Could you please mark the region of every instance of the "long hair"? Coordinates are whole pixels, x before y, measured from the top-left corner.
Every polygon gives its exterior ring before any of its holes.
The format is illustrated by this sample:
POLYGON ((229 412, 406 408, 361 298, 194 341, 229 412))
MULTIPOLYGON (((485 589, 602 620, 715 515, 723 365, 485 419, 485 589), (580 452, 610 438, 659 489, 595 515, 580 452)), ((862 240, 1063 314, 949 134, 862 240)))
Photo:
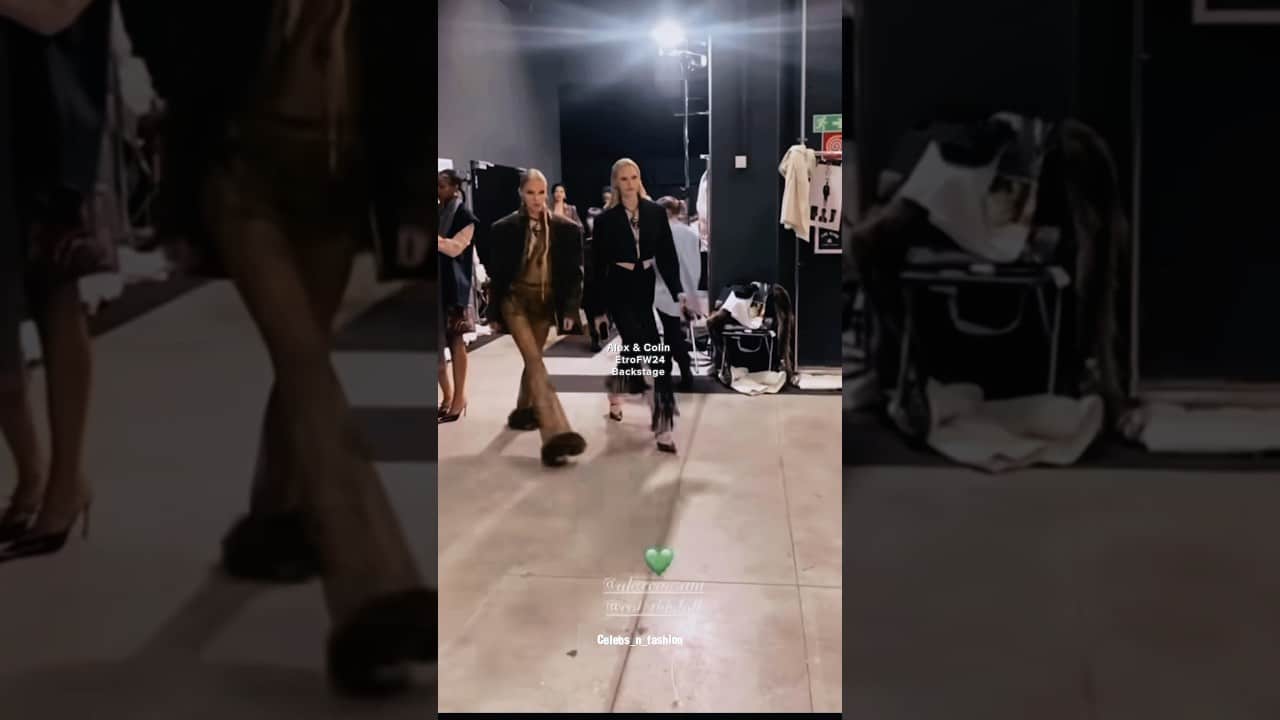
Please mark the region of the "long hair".
MULTIPOLYGON (((618 185, 616 180, 618 172, 625 167, 631 167, 635 169, 638 176, 642 173, 637 163, 629 158, 622 158, 614 163, 611 172, 611 183, 612 195, 610 200, 605 209, 607 210, 621 203, 622 192, 618 185)), ((639 194, 641 198, 647 200, 651 199, 641 179, 639 183, 639 194)))
MULTIPOLYGON (((547 178, 540 170, 531 168, 521 173, 519 181, 520 201, 520 213, 528 215, 528 209, 524 198, 523 191, 526 184, 533 180, 541 180, 546 186, 547 182, 547 178)), ((553 201, 549 200, 544 206, 545 214, 550 214, 551 205, 553 201)))

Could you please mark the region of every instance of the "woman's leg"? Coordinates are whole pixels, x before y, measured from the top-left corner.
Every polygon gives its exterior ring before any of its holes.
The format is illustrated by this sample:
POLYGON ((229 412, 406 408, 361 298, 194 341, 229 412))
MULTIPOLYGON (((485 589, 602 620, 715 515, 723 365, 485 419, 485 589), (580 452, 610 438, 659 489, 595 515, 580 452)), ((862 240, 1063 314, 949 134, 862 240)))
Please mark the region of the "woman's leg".
POLYGON ((503 316, 508 330, 524 361, 523 388, 528 394, 528 400, 535 410, 544 445, 552 438, 571 431, 566 417, 550 382, 543 358, 543 349, 552 321, 550 312, 542 308, 530 307, 513 296, 505 302, 503 316))
POLYGON ((44 474, 44 461, 28 393, 28 381, 25 369, 19 368, 11 373, 11 377, 0 378, 0 430, 11 451, 17 473, 17 483, 10 499, 10 508, 17 512, 38 510, 45 491, 44 474))
POLYGON ((33 528, 35 534, 63 531, 70 526, 89 499, 91 491, 83 469, 83 455, 92 377, 91 341, 77 282, 69 281, 33 288, 33 307, 43 347, 46 372, 46 387, 51 439, 51 463, 41 513, 33 528))
MULTIPOLYGON (((454 396, 454 389, 449 367, 450 363, 446 359, 446 355, 442 348, 438 356, 437 371, 437 378, 440 391, 440 400, 439 407, 447 411, 449 410, 452 404, 454 396)), ((456 353, 452 357, 457 358, 456 353)))
POLYGON ((653 295, 651 283, 647 295, 643 292, 644 288, 638 288, 634 299, 636 304, 633 313, 633 321, 636 325, 635 330, 642 347, 642 354, 649 359, 658 358, 657 367, 651 362, 646 364, 653 378, 654 392, 651 426, 652 431, 660 437, 660 442, 670 441, 665 435, 674 429, 674 419, 677 413, 673 382, 671 378, 672 360, 670 351, 663 351, 658 349, 662 342, 659 335, 652 305, 653 295), (643 348, 646 344, 650 349, 646 351, 643 348))
POLYGON ((463 334, 457 334, 451 338, 450 352, 452 356, 453 392, 448 397, 452 398, 448 409, 451 414, 459 412, 466 407, 467 402, 466 389, 466 382, 468 366, 468 359, 465 340, 463 334))
MULTIPOLYGON (((314 313, 299 253, 280 226, 268 220, 214 216, 222 258, 266 342, 276 374, 279 431, 302 492, 302 504, 323 559, 325 591, 332 617, 342 619, 374 598, 422 585, 399 523, 380 482, 365 445, 351 419, 347 403, 330 360, 330 327, 314 313)), ((349 259, 349 248, 340 253, 307 249, 308 256, 328 258, 309 262, 336 270, 336 258, 349 259)))
MULTIPOLYGON (((251 507, 254 515, 267 516, 300 510, 302 489, 289 460, 287 424, 280 414, 278 381, 273 383, 264 417, 257 472, 255 477, 251 507)), ((314 251, 299 256, 301 279, 306 290, 308 302, 320 326, 328 329, 330 347, 337 329, 333 326, 350 280, 353 252, 338 238, 326 243, 319 244, 314 251)))
POLYGON ((670 350, 670 358, 680 368, 683 382, 687 383, 692 377, 690 350, 684 334, 682 322, 680 317, 667 315, 666 313, 659 311, 663 329, 663 342, 670 350))

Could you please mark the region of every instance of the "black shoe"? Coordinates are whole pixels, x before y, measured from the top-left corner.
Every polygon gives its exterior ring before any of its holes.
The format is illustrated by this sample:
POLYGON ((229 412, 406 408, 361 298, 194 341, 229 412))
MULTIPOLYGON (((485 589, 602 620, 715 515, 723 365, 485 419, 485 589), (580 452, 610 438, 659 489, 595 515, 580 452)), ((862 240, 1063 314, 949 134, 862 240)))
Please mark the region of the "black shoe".
POLYGON ((367 604, 335 629, 329 637, 327 652, 327 663, 330 680, 339 691, 359 696, 380 696, 403 691, 409 687, 411 667, 416 664, 427 665, 437 660, 438 621, 437 615, 438 601, 435 590, 415 589, 380 597, 367 604))
POLYGON ((693 379, 694 377, 691 368, 687 367, 680 367, 680 380, 676 388, 681 392, 691 392, 693 388, 693 379))
POLYGON ((29 532, 22 535, 0 551, 0 563, 27 558, 54 554, 62 550, 75 526, 82 521, 82 539, 87 541, 90 527, 89 521, 91 504, 86 502, 72 519, 70 524, 65 530, 43 533, 37 535, 29 532))
POLYGON ((581 435, 575 432, 565 432, 557 435, 549 439, 542 449, 541 454, 543 464, 552 467, 563 465, 568 457, 582 454, 586 447, 586 441, 581 435))
POLYGON ((293 512, 268 515, 248 515, 240 519, 222 541, 222 564, 227 573, 234 577, 247 580, 285 584, 305 582, 320 574, 321 564, 319 551, 309 538, 302 513, 293 512))
POLYGON ((523 431, 536 430, 539 426, 535 409, 533 408, 518 408, 510 413, 508 419, 508 427, 514 430, 523 431))
POLYGON ((0 518, 0 544, 14 541, 25 535, 38 515, 38 508, 22 508, 12 504, 0 518))

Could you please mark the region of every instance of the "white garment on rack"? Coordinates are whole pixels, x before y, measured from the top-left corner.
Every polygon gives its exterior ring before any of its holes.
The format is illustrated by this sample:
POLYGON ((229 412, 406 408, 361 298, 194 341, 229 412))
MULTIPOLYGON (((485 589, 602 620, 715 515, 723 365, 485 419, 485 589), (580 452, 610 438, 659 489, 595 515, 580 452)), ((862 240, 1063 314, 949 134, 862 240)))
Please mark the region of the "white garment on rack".
POLYGON ((779 167, 779 171, 785 180, 780 223, 794 232, 799 239, 808 241, 810 228, 809 213, 809 200, 810 174, 816 166, 816 155, 814 151, 802 145, 794 145, 786 153, 779 167))
POLYGON ((710 210, 710 172, 708 167, 700 178, 696 201, 696 209, 698 217, 698 232, 702 252, 709 252, 710 228, 711 217, 710 210))

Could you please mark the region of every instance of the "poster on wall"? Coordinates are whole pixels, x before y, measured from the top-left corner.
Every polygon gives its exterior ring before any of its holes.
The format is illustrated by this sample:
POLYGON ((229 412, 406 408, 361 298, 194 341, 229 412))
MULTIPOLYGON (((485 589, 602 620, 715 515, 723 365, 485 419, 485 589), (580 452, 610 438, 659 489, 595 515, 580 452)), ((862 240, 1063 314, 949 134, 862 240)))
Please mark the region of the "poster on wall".
POLYGON ((438 166, 437 173, 441 172, 447 169, 453 169, 453 161, 450 159, 438 158, 438 166))
POLYGON ((842 165, 820 163, 812 171, 810 183, 810 238, 814 243, 814 253, 837 253, 841 251, 839 237, 843 197, 842 186, 842 165), (823 240, 829 235, 836 235, 835 245, 823 240))
POLYGON ((1280 24, 1280 0, 1191 0, 1194 4, 1193 23, 1203 25, 1273 25, 1280 24))
POLYGON ((817 254, 838 254, 842 253, 841 235, 839 231, 814 228, 813 230, 817 235, 814 251, 817 254))

